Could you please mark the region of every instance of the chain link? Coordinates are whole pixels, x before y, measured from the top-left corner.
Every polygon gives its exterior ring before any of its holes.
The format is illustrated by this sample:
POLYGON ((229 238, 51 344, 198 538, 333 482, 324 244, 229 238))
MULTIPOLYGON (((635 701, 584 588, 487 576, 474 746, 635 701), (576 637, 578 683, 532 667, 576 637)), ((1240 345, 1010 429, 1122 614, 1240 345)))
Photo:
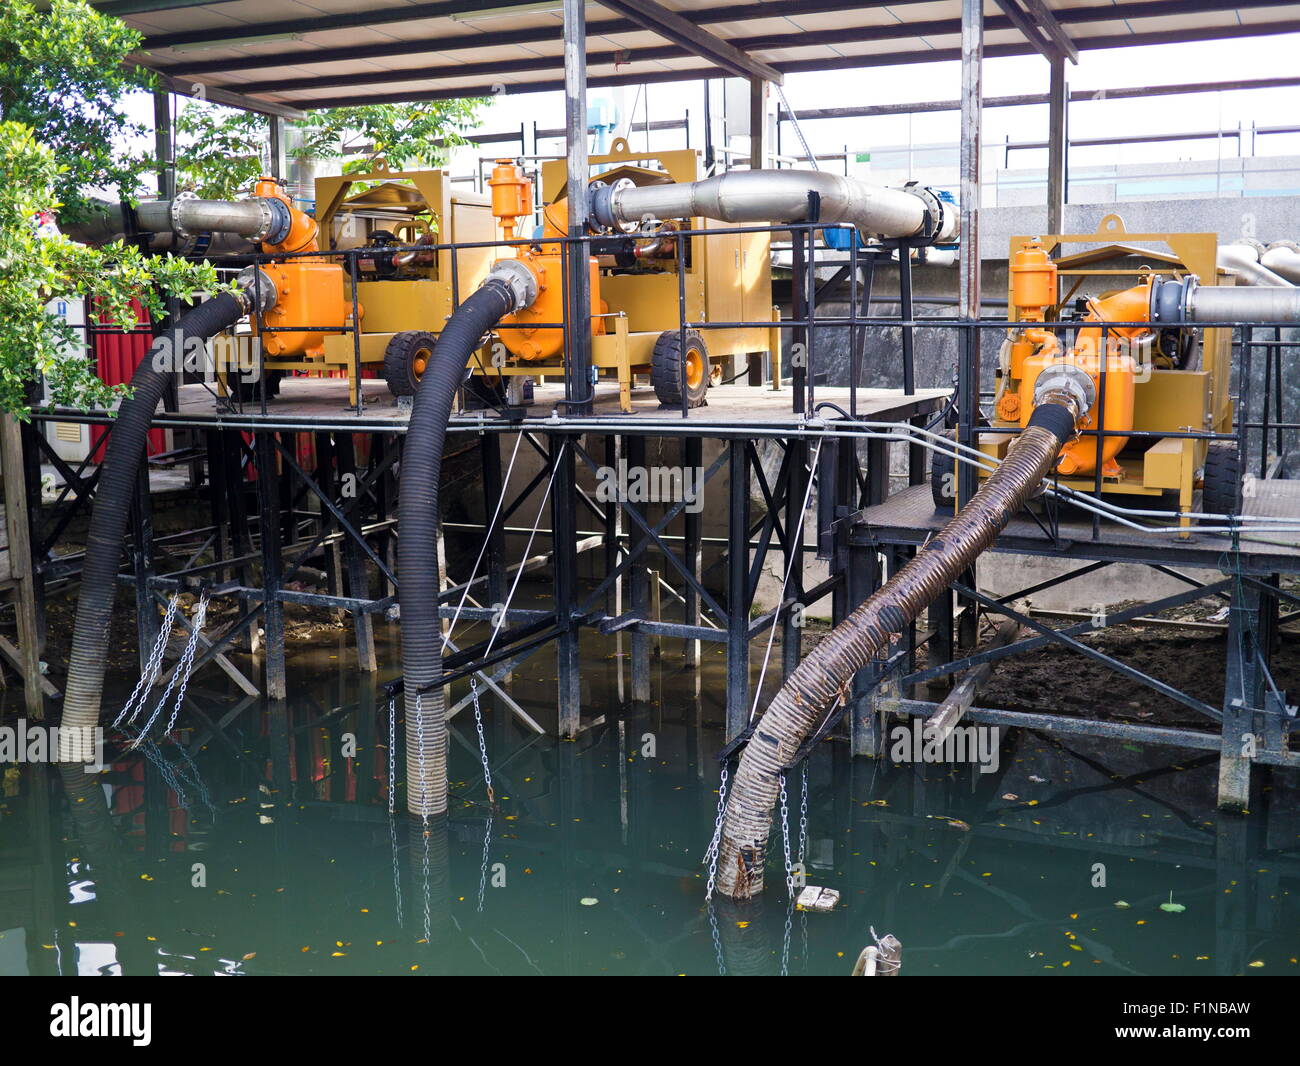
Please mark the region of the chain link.
POLYGON ((485 739, 482 714, 479 699, 477 677, 471 677, 471 693, 476 730, 486 789, 487 798, 490 805, 495 805, 495 799, 491 773, 485 739))
POLYGON ((144 696, 152 687, 160 671, 178 607, 179 599, 178 594, 172 597, 168 604, 159 632, 140 678, 126 702, 109 728, 117 728, 130 711, 130 719, 132 722, 144 706, 144 696), (139 699, 139 706, 134 706, 139 699))
POLYGON ((387 810, 390 815, 395 812, 395 790, 397 738, 396 727, 396 696, 392 695, 388 704, 388 736, 387 767, 388 785, 387 810))
POLYGON ((170 732, 182 705, 198 642, 206 614, 209 594, 205 591, 196 605, 190 635, 165 689, 153 711, 128 749, 133 750, 139 746, 167 704, 171 694, 179 678, 181 683, 176 702, 168 720, 166 732, 170 732))
POLYGON ((791 848, 789 824, 788 801, 786 787, 786 772, 780 774, 779 814, 782 832, 784 865, 788 898, 793 901, 795 894, 795 876, 791 856, 791 848))
MULTIPOLYGON (((705 899, 710 901, 715 887, 717 862, 720 850, 720 842, 725 812, 729 772, 725 762, 721 768, 718 804, 713 835, 704 860, 708 868, 708 874, 705 899)), ((712 917, 712 908, 709 913, 712 917)))
POLYGON ((727 972, 720 934, 719 926, 714 908, 710 900, 707 905, 707 911, 718 971, 719 976, 726 976, 727 972))
POLYGON ((802 769, 801 796, 797 861, 800 870, 806 875, 806 863, 805 865, 808 822, 808 764, 805 759, 802 769))

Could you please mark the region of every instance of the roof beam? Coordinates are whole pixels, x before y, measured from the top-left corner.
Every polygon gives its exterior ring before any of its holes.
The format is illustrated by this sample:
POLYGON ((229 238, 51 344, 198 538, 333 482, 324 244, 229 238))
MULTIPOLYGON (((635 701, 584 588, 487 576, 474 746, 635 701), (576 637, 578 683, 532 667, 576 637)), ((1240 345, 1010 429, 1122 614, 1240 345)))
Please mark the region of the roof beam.
MULTIPOLYGON (((994 0, 998 7, 1031 45, 1048 60, 1056 59, 1060 53, 1055 43, 1043 35, 1020 7, 1017 0, 994 0)), ((995 21, 987 18, 984 22, 986 31, 989 23, 995 21)))
MULTIPOLYGON (((532 6, 537 0, 439 0, 432 2, 401 7, 345 11, 307 19, 301 17, 271 22, 259 22, 156 35, 145 39, 144 48, 149 49, 187 45, 206 44, 215 41, 230 41, 286 33, 301 34, 342 29, 352 29, 452 16, 467 16, 486 11, 497 13, 507 8, 532 6)), ((550 34, 555 37, 559 27, 550 34)))
MULTIPOLYGON (((239 83, 240 90, 247 93, 286 92, 314 88, 381 85, 400 80, 432 80, 558 71, 563 61, 562 55, 547 55, 503 62, 490 61, 412 68, 395 68, 368 73, 270 78, 239 83)), ((738 47, 755 51, 843 43, 846 39, 844 30, 820 30, 738 39, 734 42, 738 47)), ((655 47, 587 53, 587 67, 615 65, 631 62, 645 62, 690 56, 690 52, 674 43, 655 47)), ((913 38, 918 25, 930 25, 947 30, 948 23, 872 27, 871 39, 913 38)), ((443 50, 434 45, 429 50, 443 50)))
MULTIPOLYGON (((1143 46, 1191 40, 1226 39, 1300 32, 1300 20, 1280 22, 1244 24, 1222 27, 1183 29, 1132 35, 1127 34, 1085 39, 1080 42, 1085 49, 1104 49, 1143 46)), ((948 49, 917 49, 866 56, 861 55, 778 63, 783 74, 829 69, 848 69, 960 60, 962 51, 956 47, 948 49)), ((360 95, 355 93, 323 99, 303 99, 290 101, 287 106, 308 110, 368 103, 405 102, 493 95, 493 83, 444 89, 360 95)), ((597 87, 703 79, 726 76, 726 72, 712 66, 695 69, 648 74, 621 74, 588 78, 589 87, 597 87)), ((1027 43, 984 45, 985 58, 1033 54, 1035 50, 1027 43)), ((563 90, 563 79, 507 87, 507 92, 526 93, 563 90)))
POLYGON ((713 62, 736 76, 764 80, 779 85, 784 81, 781 72, 770 65, 754 58, 745 52, 652 0, 599 0, 603 6, 621 14, 647 29, 691 52, 713 62))
POLYGON ((104 0, 91 5, 101 14, 117 17, 133 14, 207 6, 229 2, 229 0, 104 0))
POLYGON ((1055 14, 1046 7, 1042 0, 1021 0, 1039 28, 1047 34, 1061 54, 1077 65, 1078 59, 1078 50, 1071 38, 1065 32, 1055 14))
POLYGON ((243 94, 220 88, 203 86, 183 79, 174 79, 160 74, 158 87, 179 96, 198 98, 232 108, 279 117, 294 121, 306 118, 306 113, 293 105, 256 100, 243 94))
MULTIPOLYGON (((436 37, 371 44, 295 50, 210 60, 177 56, 177 61, 150 65, 164 73, 196 75, 312 65, 364 59, 384 60, 433 52, 450 53, 480 48, 483 42, 475 35, 461 38, 436 37)), ((1061 11, 1060 17, 1071 24, 1274 6, 1278 0, 1130 0, 1107 7, 1061 11)), ((702 23, 841 11, 860 8, 862 0, 771 0, 766 3, 700 10, 691 15, 702 23)), ((948 19, 865 27, 835 31, 818 31, 804 36, 807 44, 821 40, 847 43, 960 33, 960 20, 948 19)), ((523 45, 558 41, 557 27, 532 27, 492 34, 493 45, 523 45)), ((620 19, 588 24, 588 37, 625 32, 637 28, 630 20, 620 19)), ((756 44, 756 37, 733 42, 737 47, 752 51, 785 46, 756 44)), ((1012 27, 1011 20, 996 16, 986 19, 986 32, 1012 27)), ((145 42, 145 49, 163 47, 164 38, 153 37, 145 42)), ((311 23, 297 26, 300 32, 311 32, 311 23)), ((500 65, 501 73, 508 73, 509 63, 500 65)), ((673 55, 689 54, 683 49, 673 51, 673 55)), ((258 33, 269 28, 263 23, 258 33)), ((903 6, 898 0, 891 7, 903 6)))

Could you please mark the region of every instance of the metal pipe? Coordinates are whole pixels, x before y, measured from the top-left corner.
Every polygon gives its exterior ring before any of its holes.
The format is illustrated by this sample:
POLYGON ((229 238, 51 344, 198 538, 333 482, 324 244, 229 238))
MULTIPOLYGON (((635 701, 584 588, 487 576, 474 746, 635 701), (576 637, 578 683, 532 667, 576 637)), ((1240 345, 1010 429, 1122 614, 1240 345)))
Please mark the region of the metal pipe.
POLYGON ((1300 284, 1300 246, 1290 241, 1281 241, 1270 244, 1259 261, 1263 267, 1293 283, 1300 284))
POLYGON ((862 235, 892 239, 913 237, 924 232, 928 211, 935 243, 949 243, 957 237, 957 216, 952 207, 922 185, 891 189, 833 173, 803 171, 754 170, 729 172, 696 182, 648 186, 616 185, 598 189, 592 204, 595 220, 607 226, 641 222, 647 219, 701 217, 735 223, 809 221, 809 195, 816 192, 820 200, 818 223, 853 223, 862 235))
POLYGON ((266 197, 251 197, 240 201, 206 200, 191 197, 144 201, 134 208, 132 218, 127 218, 125 212, 130 209, 115 203, 96 201, 90 219, 67 226, 67 235, 75 240, 94 245, 105 244, 133 232, 142 232, 156 235, 150 244, 152 250, 163 250, 200 234, 218 234, 227 238, 220 251, 241 251, 246 249, 229 238, 239 238, 250 243, 276 237, 280 230, 288 231, 289 215, 279 202, 266 197))
POLYGON ((1188 320, 1194 322, 1213 322, 1232 321, 1300 324, 1300 289, 1280 278, 1281 286, 1264 285, 1238 286, 1196 286, 1187 293, 1186 312, 1188 320))
POLYGON ((1217 256, 1218 267, 1241 278, 1251 285, 1260 286, 1287 287, 1291 284, 1288 280, 1261 264, 1259 250, 1251 244, 1234 243, 1219 246, 1217 256))

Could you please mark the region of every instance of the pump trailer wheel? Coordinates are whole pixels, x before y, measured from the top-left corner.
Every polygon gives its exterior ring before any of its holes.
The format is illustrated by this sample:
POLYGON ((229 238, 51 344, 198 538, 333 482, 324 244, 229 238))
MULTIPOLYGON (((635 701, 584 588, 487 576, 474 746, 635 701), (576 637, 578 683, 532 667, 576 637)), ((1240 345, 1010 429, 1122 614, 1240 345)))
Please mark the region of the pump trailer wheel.
MULTIPOLYGON (((654 347, 651 368, 651 383, 662 405, 680 407, 682 400, 682 369, 683 365, 682 338, 678 330, 662 332, 654 347)), ((685 377, 688 405, 692 408, 703 406, 710 381, 710 371, 707 347, 699 332, 689 329, 685 334, 685 377)))
POLYGON ((403 331, 395 334, 388 343, 384 356, 383 375, 389 390, 395 396, 413 396, 433 352, 437 338, 427 331, 403 331))

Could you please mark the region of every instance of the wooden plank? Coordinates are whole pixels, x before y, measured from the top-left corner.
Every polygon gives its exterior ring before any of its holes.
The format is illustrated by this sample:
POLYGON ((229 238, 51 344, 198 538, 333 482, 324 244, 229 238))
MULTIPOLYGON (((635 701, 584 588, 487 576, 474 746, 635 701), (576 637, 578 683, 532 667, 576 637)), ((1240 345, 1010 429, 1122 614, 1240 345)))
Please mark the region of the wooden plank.
POLYGON ((13 594, 18 626, 18 668, 24 682, 24 698, 26 713, 36 720, 44 716, 41 673, 38 652, 38 629, 28 521, 28 503, 24 473, 21 423, 11 415, 4 415, 0 422, 0 474, 4 483, 5 515, 10 577, 16 584, 13 594))

